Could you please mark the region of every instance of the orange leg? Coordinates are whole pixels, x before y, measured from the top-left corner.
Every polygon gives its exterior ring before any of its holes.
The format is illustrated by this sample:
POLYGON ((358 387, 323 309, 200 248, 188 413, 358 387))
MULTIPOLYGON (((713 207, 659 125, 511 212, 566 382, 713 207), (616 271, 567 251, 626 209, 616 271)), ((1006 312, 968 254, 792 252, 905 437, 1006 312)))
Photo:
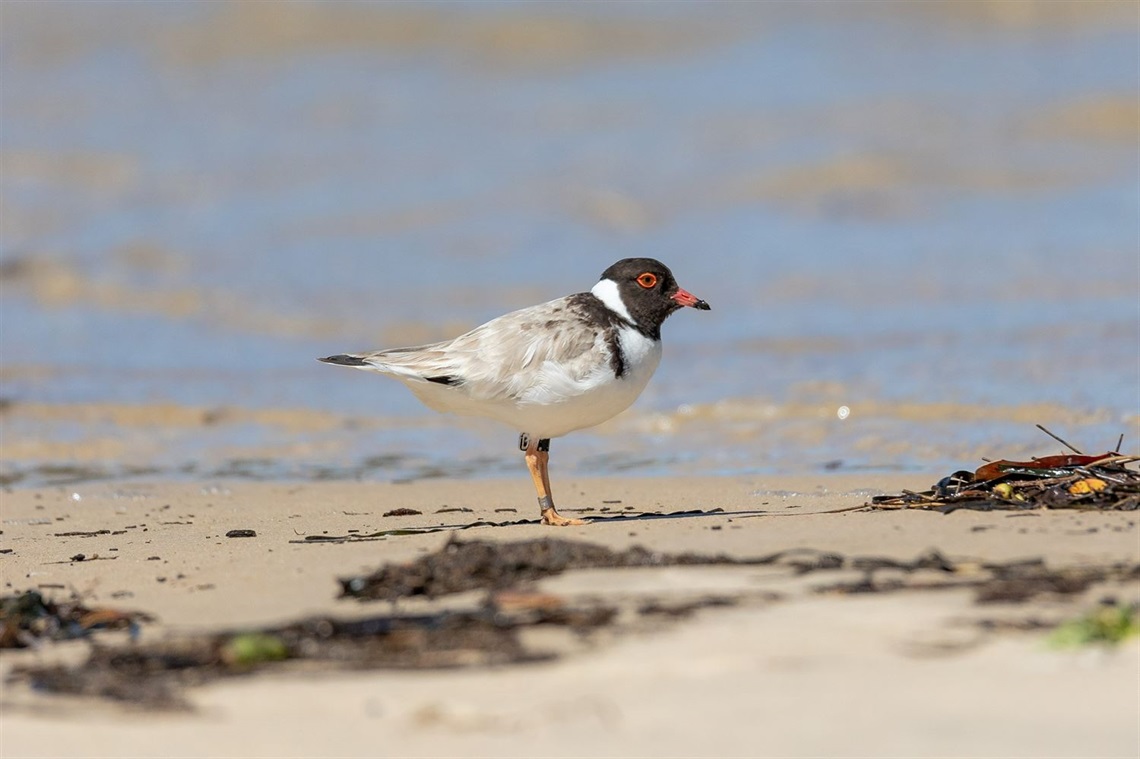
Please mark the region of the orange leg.
POLYGON ((529 438, 526 442, 525 451, 525 459, 536 488, 541 514, 541 520, 543 524, 558 526, 570 526, 587 524, 584 520, 564 517, 557 513, 552 499, 548 468, 549 453, 547 447, 549 443, 529 438))

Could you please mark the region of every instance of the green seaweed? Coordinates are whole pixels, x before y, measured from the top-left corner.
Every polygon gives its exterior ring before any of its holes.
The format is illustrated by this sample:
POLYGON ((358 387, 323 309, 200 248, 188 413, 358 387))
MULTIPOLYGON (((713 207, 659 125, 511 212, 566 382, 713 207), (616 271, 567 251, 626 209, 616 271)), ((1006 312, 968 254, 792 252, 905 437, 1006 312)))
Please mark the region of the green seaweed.
POLYGON ((1140 605, 1114 603, 1101 606, 1075 619, 1064 622, 1054 629, 1047 639, 1048 644, 1054 648, 1075 648, 1093 645, 1102 645, 1115 646, 1132 637, 1140 636, 1140 605))

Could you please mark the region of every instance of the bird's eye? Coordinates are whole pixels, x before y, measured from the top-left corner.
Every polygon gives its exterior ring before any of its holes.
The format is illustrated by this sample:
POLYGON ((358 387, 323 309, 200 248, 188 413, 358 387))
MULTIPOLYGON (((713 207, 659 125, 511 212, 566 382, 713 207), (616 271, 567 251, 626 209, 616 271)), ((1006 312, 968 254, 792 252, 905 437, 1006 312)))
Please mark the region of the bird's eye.
POLYGON ((658 281, 658 276, 650 272, 645 272, 638 277, 636 281, 637 281, 639 285, 646 289, 654 288, 658 281))

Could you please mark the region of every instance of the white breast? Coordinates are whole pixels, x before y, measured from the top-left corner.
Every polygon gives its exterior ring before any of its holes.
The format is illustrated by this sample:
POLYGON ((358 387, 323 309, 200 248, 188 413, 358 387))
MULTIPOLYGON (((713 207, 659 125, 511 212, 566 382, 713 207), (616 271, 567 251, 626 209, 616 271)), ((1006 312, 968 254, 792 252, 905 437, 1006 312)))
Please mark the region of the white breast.
POLYGON ((661 341, 652 339, 633 328, 623 328, 619 334, 619 338, 625 361, 625 375, 620 379, 638 387, 634 399, 640 394, 654 373, 659 364, 662 352, 661 341))

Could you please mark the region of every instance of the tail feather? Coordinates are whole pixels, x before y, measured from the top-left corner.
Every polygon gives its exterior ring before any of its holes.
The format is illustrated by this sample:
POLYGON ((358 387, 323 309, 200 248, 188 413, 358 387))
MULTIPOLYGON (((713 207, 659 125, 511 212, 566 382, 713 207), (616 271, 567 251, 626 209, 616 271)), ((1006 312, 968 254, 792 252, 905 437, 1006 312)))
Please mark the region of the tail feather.
POLYGON ((318 358, 319 361, 331 364, 355 367, 361 367, 369 365, 361 356, 346 354, 339 354, 322 358, 318 358))
POLYGON ((363 354, 339 354, 317 359, 321 362, 378 372, 401 380, 406 383, 433 383, 453 387, 463 384, 464 380, 446 366, 441 366, 434 362, 408 361, 407 354, 411 349, 400 349, 363 354))

